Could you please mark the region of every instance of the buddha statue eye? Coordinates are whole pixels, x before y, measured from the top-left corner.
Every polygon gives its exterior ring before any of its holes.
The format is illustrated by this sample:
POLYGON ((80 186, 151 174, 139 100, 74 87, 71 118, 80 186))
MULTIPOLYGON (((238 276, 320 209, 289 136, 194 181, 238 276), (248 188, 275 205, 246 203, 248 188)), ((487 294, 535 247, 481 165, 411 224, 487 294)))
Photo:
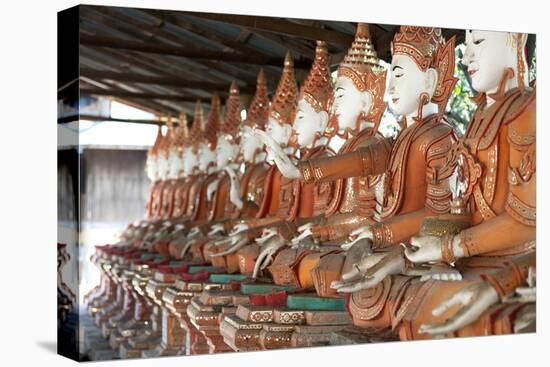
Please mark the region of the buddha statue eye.
POLYGON ((472 42, 476 45, 478 45, 485 41, 485 39, 477 39, 479 40, 475 40, 472 42))

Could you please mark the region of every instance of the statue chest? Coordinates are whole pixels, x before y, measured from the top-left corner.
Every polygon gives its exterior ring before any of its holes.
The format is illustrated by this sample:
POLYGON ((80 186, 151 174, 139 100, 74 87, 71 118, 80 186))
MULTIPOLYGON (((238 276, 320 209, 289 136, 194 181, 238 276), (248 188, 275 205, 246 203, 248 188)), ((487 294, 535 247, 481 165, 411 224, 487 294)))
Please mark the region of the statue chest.
POLYGON ((482 119, 473 119, 472 126, 462 141, 467 150, 463 159, 466 165, 477 169, 466 170, 470 175, 466 180, 470 186, 470 193, 468 204, 474 216, 474 222, 490 219, 503 212, 508 188, 508 164, 510 157, 510 149, 507 141, 508 125, 503 125, 497 122, 489 122, 482 119))

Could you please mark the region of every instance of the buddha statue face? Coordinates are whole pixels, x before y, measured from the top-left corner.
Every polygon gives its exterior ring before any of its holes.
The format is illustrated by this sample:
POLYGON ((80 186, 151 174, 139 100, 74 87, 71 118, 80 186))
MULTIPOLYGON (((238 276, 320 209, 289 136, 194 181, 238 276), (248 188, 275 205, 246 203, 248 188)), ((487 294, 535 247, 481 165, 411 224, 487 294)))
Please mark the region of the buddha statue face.
POLYGON ((206 172, 207 172, 208 169, 210 165, 216 162, 216 152, 215 150, 211 150, 206 144, 202 143, 201 142, 199 146, 198 157, 198 166, 201 171, 206 172))
POLYGON ((216 164, 218 169, 222 170, 231 162, 235 161, 238 153, 238 148, 239 148, 237 144, 233 144, 223 136, 219 136, 217 140, 216 151, 216 164))
POLYGON ((193 151, 192 147, 187 147, 184 149, 183 158, 183 167, 184 175, 187 176, 191 175, 197 165, 198 158, 196 153, 194 152, 193 151))
POLYGON ((157 161, 158 159, 158 175, 160 179, 166 179, 168 175, 169 171, 169 164, 168 157, 163 153, 158 156, 157 161))
POLYGON ((288 144, 290 137, 292 129, 291 124, 280 124, 274 117, 270 116, 267 124, 266 133, 272 137, 280 146, 284 148, 288 144))
POLYGON ((360 91, 350 79, 344 76, 339 76, 336 81, 334 88, 334 98, 331 112, 337 117, 338 123, 338 131, 343 132, 347 129, 351 130, 356 128, 358 119, 362 113, 367 116, 372 103, 372 98, 369 93, 360 91))
POLYGON ((297 138, 297 142, 300 147, 309 147, 314 143, 316 136, 320 136, 326 128, 328 121, 328 113, 322 110, 318 112, 303 98, 301 98, 298 103, 298 107, 293 125, 293 128, 297 138))
POLYGON ((252 133, 253 132, 252 128, 248 126, 244 126, 242 129, 242 134, 240 143, 240 147, 243 157, 246 162, 253 162, 257 153, 261 151, 263 147, 263 143, 257 136, 252 133))
POLYGON ((169 155, 168 159, 170 168, 169 173, 169 177, 174 179, 178 178, 183 169, 183 161, 184 163, 183 155, 179 154, 177 149, 170 149, 169 155))
POLYGON ((427 93, 429 101, 434 94, 437 83, 437 73, 435 69, 429 68, 425 71, 421 70, 411 57, 400 54, 392 56, 391 72, 388 87, 388 92, 391 98, 390 104, 394 112, 401 116, 415 116, 419 108, 422 93, 427 93))
POLYGON ((151 181, 155 181, 158 177, 156 176, 158 175, 157 168, 157 157, 155 156, 149 155, 147 156, 146 165, 146 172, 147 176, 151 181))
MULTIPOLYGON (((505 69, 512 68, 517 74, 517 34, 505 32, 467 30, 465 36, 465 43, 466 47, 462 63, 467 66, 469 75, 471 79, 473 88, 478 92, 483 93, 492 93, 496 91, 505 69)), ((516 77, 509 81, 517 84, 516 77)), ((527 64, 525 64, 525 70, 527 70, 527 64)))

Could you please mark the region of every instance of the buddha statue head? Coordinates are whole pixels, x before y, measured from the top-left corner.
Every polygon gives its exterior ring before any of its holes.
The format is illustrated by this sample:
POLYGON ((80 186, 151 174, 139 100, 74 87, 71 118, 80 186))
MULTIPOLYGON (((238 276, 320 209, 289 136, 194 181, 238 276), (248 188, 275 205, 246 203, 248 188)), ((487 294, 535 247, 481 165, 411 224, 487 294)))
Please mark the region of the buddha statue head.
MULTIPOLYGON (((168 157, 169 159, 169 150, 172 138, 173 131, 171 126, 167 126, 167 131, 162 140, 159 146, 157 161, 158 167, 158 174, 160 179, 164 180, 168 179, 170 171, 170 167, 168 157)), ((167 121, 171 120, 170 116, 167 121)))
POLYGON ((214 92, 211 102, 211 107, 205 128, 199 143, 198 160, 199 169, 203 172, 208 172, 211 168, 215 167, 216 159, 216 152, 217 134, 220 124, 220 100, 218 94, 214 92))
POLYGON ((263 150, 263 143, 256 135, 252 133, 254 129, 264 130, 268 119, 269 109, 269 100, 267 94, 267 81, 263 69, 260 69, 257 79, 256 91, 248 109, 246 118, 242 126, 241 132, 240 151, 245 162, 255 163, 258 156, 263 150))
POLYGON ((345 137, 350 133, 355 134, 365 128, 370 128, 376 131, 386 107, 384 100, 386 73, 380 65, 375 49, 371 42, 368 24, 359 22, 354 41, 344 59, 339 66, 333 92, 330 121, 327 130, 329 136, 337 134, 345 137))
POLYGON ((223 170, 228 164, 236 161, 239 151, 241 119, 241 105, 240 101, 239 90, 235 81, 233 81, 230 87, 229 96, 226 103, 223 123, 218 131, 218 135, 215 149, 216 151, 216 164, 218 170, 223 170))
POLYGON ((146 162, 146 173, 149 179, 153 182, 159 179, 158 170, 158 150, 163 138, 161 126, 159 125, 157 132, 156 138, 154 143, 149 150, 147 155, 146 162))
POLYGON ((492 94, 496 93, 505 72, 511 73, 505 81, 503 85, 503 92, 515 87, 524 88, 528 87, 528 68, 525 56, 525 46, 527 39, 527 34, 519 33, 487 31, 467 30, 465 36, 465 42, 466 48, 462 62, 467 66, 473 89, 480 93, 492 94))
POLYGON ((184 151, 186 140, 188 136, 187 118, 184 112, 180 117, 177 127, 175 127, 174 132, 174 136, 170 147, 169 154, 170 177, 176 179, 184 176, 184 151))
POLYGON ((293 134, 299 147, 304 148, 313 146, 322 135, 326 128, 329 119, 328 110, 328 102, 332 94, 332 83, 328 59, 328 53, 325 41, 317 41, 314 61, 311 69, 300 91, 297 108, 293 125, 293 134))
POLYGON ((292 124, 296 110, 298 91, 294 70, 294 63, 292 58, 290 52, 287 52, 284 62, 283 72, 271 104, 269 111, 267 126, 266 131, 280 146, 284 148, 288 146, 292 130, 292 124))
POLYGON ((195 107, 193 123, 191 129, 189 133, 188 143, 185 147, 183 153, 184 158, 183 165, 184 174, 188 176, 192 175, 198 166, 198 157, 199 143, 202 135, 204 131, 204 123, 202 105, 198 100, 195 107))
POLYGON ((388 92, 391 98, 391 107, 394 112, 410 121, 421 120, 423 115, 437 113, 441 116, 445 111, 446 105, 457 79, 453 77, 455 62, 455 54, 454 37, 445 42, 440 28, 407 26, 401 26, 400 30, 395 34, 391 47, 392 56, 391 75, 388 86, 388 92))

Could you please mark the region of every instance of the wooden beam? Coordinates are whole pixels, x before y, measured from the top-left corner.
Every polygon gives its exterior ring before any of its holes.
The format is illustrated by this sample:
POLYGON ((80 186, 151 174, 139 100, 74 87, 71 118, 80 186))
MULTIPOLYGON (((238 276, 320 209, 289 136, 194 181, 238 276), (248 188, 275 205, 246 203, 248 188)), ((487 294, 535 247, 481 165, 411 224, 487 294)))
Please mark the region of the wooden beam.
POLYGON ((82 114, 79 115, 74 115, 58 118, 58 124, 61 124, 73 122, 81 120, 98 121, 107 121, 129 123, 149 124, 156 125, 162 125, 166 122, 159 120, 153 120, 133 119, 129 119, 115 118, 107 116, 90 115, 82 114))
MULTIPOLYGON (((124 82, 173 86, 183 88, 207 90, 212 92, 217 91, 221 93, 227 92, 228 88, 229 88, 227 83, 220 83, 204 82, 170 77, 158 76, 152 76, 126 72, 113 72, 81 67, 80 71, 80 75, 95 79, 107 79, 124 82)), ((239 86, 240 91, 247 94, 254 93, 256 87, 252 86, 239 86)))
MULTIPOLYGON (((177 56, 181 57, 221 61, 226 62, 235 62, 247 64, 262 65, 280 66, 284 64, 284 58, 274 57, 270 57, 260 58, 243 54, 229 53, 204 49, 185 47, 176 47, 150 42, 145 42, 125 40, 113 37, 81 35, 80 39, 80 43, 89 47, 94 47, 120 49, 156 54, 177 56)), ((310 62, 302 60, 295 60, 295 68, 309 68, 310 62)))
POLYGON ((140 93, 117 90, 111 90, 96 88, 85 88, 81 88, 80 90, 85 93, 103 96, 109 96, 125 98, 136 99, 152 99, 165 100, 185 102, 194 102, 199 98, 195 97, 177 95, 173 95, 154 93, 140 93))
POLYGON ((189 15, 217 21, 229 23, 249 28, 250 29, 263 31, 312 40, 321 40, 338 44, 349 45, 353 42, 354 37, 344 33, 318 28, 313 26, 309 26, 292 22, 275 17, 270 17, 250 16, 226 14, 220 14, 193 12, 183 12, 189 15))
MULTIPOLYGON (((137 41, 150 41, 173 46, 175 44, 184 48, 188 46, 194 47, 194 45, 187 40, 163 29, 161 25, 152 25, 147 22, 137 21, 133 18, 119 12, 110 12, 104 14, 103 8, 94 8, 95 11, 90 11, 90 7, 82 16, 87 22, 81 24, 81 32, 84 32, 89 25, 96 30, 93 32, 87 32, 92 36, 101 35, 112 36, 105 31, 111 29, 133 38, 137 38, 137 41), (132 32, 127 31, 127 26, 120 26, 128 24, 133 27, 132 32), (136 30, 139 30, 141 34, 136 34, 136 30), (91 23, 90 20, 98 24, 91 23)), ((248 85, 251 80, 255 85, 255 74, 251 72, 249 65, 240 66, 236 64, 221 64, 217 61, 203 60, 195 60, 187 59, 185 65, 172 59, 168 61, 168 67, 162 66, 164 70, 178 69, 177 75, 189 79, 219 81, 223 80, 228 83, 234 79, 238 82, 245 81, 248 85), (216 70, 218 74, 227 75, 227 80, 218 75, 215 76, 211 75, 213 70, 216 70)), ((156 55, 150 54, 146 57, 156 59, 167 59, 162 55, 156 55)), ((147 55, 140 53, 140 59, 144 59, 147 55)))

